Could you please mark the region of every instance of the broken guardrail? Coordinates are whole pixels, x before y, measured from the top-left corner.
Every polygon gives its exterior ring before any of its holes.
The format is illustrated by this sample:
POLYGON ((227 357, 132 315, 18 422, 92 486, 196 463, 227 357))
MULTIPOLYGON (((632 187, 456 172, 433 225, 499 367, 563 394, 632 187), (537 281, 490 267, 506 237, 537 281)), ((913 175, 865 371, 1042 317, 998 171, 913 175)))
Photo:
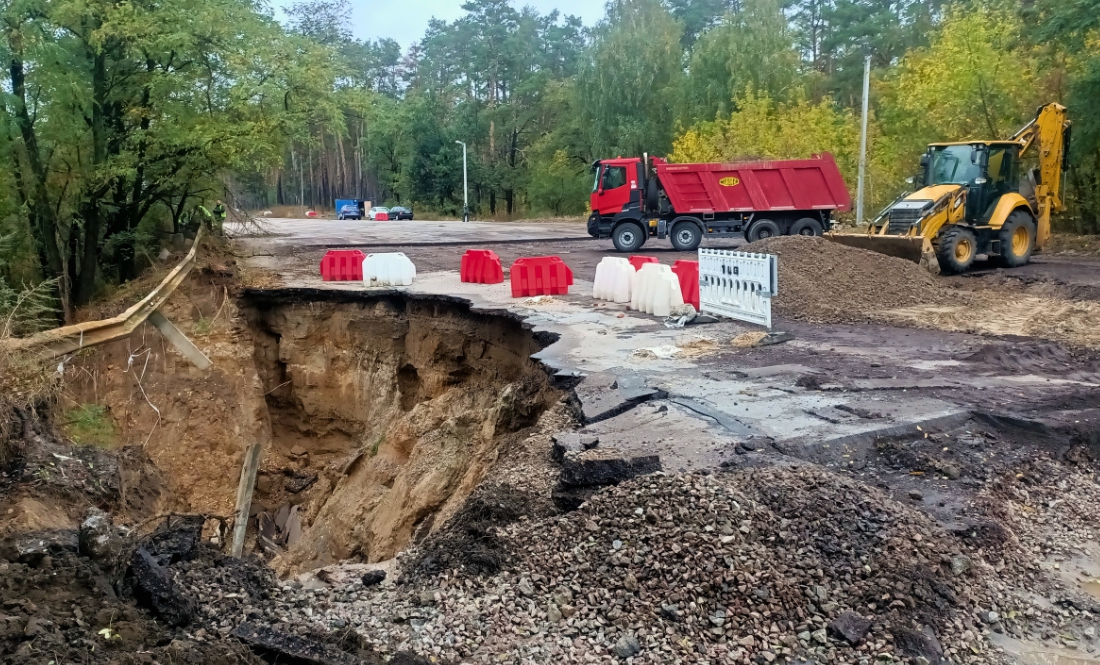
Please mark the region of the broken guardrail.
POLYGON ((45 331, 26 337, 7 340, 5 345, 11 350, 38 352, 48 357, 56 357, 85 348, 125 338, 146 321, 156 327, 178 350, 201 370, 209 368, 213 364, 160 310, 177 287, 182 283, 196 263, 197 250, 202 234, 201 228, 188 254, 164 279, 156 288, 140 301, 115 317, 66 326, 45 331))

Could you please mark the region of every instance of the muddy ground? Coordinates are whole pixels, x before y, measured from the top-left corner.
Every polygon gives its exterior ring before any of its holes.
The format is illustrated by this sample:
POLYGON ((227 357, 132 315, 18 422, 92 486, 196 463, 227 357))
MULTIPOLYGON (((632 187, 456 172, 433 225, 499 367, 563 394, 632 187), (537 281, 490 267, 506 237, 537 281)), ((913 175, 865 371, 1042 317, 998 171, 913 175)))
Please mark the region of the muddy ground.
MULTIPOLYGON (((707 340, 674 362, 637 356, 630 371, 647 377, 638 398, 613 417, 587 423, 585 407, 598 377, 559 372, 554 343, 565 340, 513 310, 472 307, 460 298, 416 294, 325 291, 315 273, 322 249, 251 259, 246 244, 234 255, 210 254, 166 312, 214 360, 215 370, 200 374, 152 331, 64 360, 60 398, 12 416, 11 459, 0 476, 1 662, 285 662, 292 653, 303 662, 413 662, 406 650, 442 662, 803 662, 1094 662, 1100 606, 1100 517, 1095 516, 1100 429, 1100 351, 1089 328, 1100 291, 1100 260, 1052 255, 1010 272, 988 266, 963 277, 939 278, 945 308, 956 294, 967 310, 911 311, 892 305, 888 317, 824 323, 780 315, 778 325, 795 339, 775 346, 739 348, 730 343, 746 327, 724 323, 692 329, 707 340), (843 405, 801 410, 823 432, 896 417, 882 412, 908 402, 949 403, 957 414, 924 425, 843 438, 758 435, 750 418, 666 433, 665 421, 682 410, 686 386, 701 381, 753 384, 733 399, 752 405, 763 394, 843 401, 843 405), (183 626, 125 581, 132 565, 98 560, 79 545, 78 530, 92 508, 108 511, 135 547, 170 513, 202 515, 201 549, 164 567, 196 611, 183 626), (664 475, 562 493, 563 463, 551 457, 552 441, 569 431, 596 432, 604 449, 615 438, 619 457, 659 454, 664 475), (220 555, 244 449, 259 438, 267 450, 253 502, 245 564, 220 555), (853 640, 835 623, 855 612, 866 632, 853 640)), ((586 281, 609 250, 608 241, 489 243, 508 266, 519 255, 558 254, 586 281)), ((385 246, 410 256, 421 275, 455 268, 466 246, 385 246)), ((579 293, 564 300, 563 320, 614 317, 579 293)), ((663 330, 657 320, 633 320, 618 341, 663 330)), ((656 242, 642 251, 665 262, 694 258, 656 242)), ((627 390, 615 382, 595 393, 627 390)), ((96 315, 122 306, 102 303, 96 315)))

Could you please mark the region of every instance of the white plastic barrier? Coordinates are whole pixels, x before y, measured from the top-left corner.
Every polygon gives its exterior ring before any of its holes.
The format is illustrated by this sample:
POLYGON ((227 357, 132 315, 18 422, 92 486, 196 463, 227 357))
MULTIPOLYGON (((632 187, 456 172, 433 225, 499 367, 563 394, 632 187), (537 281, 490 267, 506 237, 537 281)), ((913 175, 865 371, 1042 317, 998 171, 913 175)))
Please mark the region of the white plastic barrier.
POLYGON ((416 274, 415 265, 402 253, 380 253, 376 254, 368 254, 363 265, 363 279, 367 286, 407 286, 412 284, 416 274))
POLYGON ((631 286, 635 276, 635 270, 627 258, 615 257, 604 257, 597 266, 593 289, 593 298, 621 303, 629 303, 631 299, 631 286))
POLYGON ((646 263, 636 273, 631 296, 631 308, 640 311, 657 316, 669 317, 674 309, 682 308, 684 304, 678 278, 671 270, 671 266, 655 263, 646 263))
POLYGON ((724 316, 757 324, 771 328, 771 298, 778 293, 777 257, 773 255, 710 249, 699 249, 700 278, 700 308, 702 312, 724 316))

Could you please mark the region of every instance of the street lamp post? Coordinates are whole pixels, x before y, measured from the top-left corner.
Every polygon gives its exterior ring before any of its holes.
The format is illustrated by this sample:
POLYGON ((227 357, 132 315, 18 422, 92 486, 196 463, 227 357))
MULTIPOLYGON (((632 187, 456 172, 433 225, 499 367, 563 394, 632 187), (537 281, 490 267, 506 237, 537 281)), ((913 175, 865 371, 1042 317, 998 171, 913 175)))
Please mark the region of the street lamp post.
POLYGON ((463 222, 469 222, 468 199, 467 159, 467 148, 465 142, 456 140, 455 143, 462 145, 463 155, 463 183, 464 197, 463 222))
POLYGON ((867 137, 869 102, 869 83, 871 56, 866 54, 864 64, 864 71, 861 127, 860 150, 858 164, 857 209, 857 226, 861 226, 864 218, 864 200, 866 165, 867 137))

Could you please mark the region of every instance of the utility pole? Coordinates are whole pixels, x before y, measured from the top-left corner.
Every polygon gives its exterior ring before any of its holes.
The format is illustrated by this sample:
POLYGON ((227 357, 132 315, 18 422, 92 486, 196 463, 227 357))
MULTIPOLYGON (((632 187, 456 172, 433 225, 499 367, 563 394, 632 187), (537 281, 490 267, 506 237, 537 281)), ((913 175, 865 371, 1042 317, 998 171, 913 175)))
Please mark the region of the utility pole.
POLYGON ((468 190, 467 167, 467 147, 465 142, 456 140, 455 143, 462 145, 463 155, 463 183, 464 197, 463 218, 463 222, 469 222, 468 201, 468 190))
POLYGON ((862 226, 864 217, 864 200, 866 165, 867 137, 869 98, 869 81, 871 57, 868 53, 865 57, 863 88, 860 152, 858 166, 857 209, 857 226, 862 226))

